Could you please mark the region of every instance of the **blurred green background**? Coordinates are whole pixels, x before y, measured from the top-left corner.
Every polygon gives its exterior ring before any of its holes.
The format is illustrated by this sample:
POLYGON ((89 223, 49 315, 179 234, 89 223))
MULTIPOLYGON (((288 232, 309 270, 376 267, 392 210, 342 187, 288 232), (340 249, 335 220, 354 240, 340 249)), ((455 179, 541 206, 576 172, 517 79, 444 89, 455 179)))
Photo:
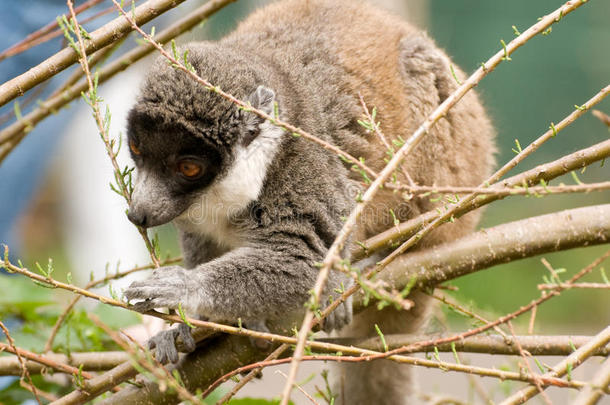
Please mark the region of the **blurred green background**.
MULTIPOLYGON (((557 123, 572 111, 575 104, 582 104, 610 82, 610 53, 608 47, 610 36, 610 2, 593 2, 567 16, 546 35, 536 37, 512 55, 512 61, 502 64, 478 86, 477 90, 481 95, 497 127, 499 148, 498 163, 502 164, 512 157, 515 138, 523 145, 529 144, 546 130, 551 122, 557 123)), ((474 0, 456 1, 430 0, 427 23, 430 34, 466 72, 471 72, 499 48, 501 39, 507 42, 514 37, 512 25, 522 32, 534 23, 537 18, 549 13, 561 5, 561 1, 546 0, 532 1, 525 0, 497 1, 474 0)), ((459 297, 498 314, 514 310, 539 295, 536 286, 547 272, 537 257, 504 265, 459 279, 454 284, 460 287, 459 297)), ((538 312, 538 325, 558 332, 589 333, 610 322, 610 296, 607 291, 580 291, 566 292, 541 307, 538 312)), ((610 192, 581 195, 563 195, 540 198, 526 197, 512 197, 490 205, 484 216, 483 227, 569 208, 610 202, 610 192)), ((517 167, 523 170, 608 139, 609 131, 592 114, 586 114, 517 167)), ((606 245, 560 253, 544 255, 554 267, 567 269, 571 275, 609 249, 606 245)), ((583 182, 606 181, 610 178, 610 165, 594 164, 578 176, 583 182)), ((564 176, 551 184, 575 184, 572 176, 564 176)), ((610 103, 607 99, 595 108, 610 113, 610 103)), ((591 279, 600 280, 599 273, 591 279)))

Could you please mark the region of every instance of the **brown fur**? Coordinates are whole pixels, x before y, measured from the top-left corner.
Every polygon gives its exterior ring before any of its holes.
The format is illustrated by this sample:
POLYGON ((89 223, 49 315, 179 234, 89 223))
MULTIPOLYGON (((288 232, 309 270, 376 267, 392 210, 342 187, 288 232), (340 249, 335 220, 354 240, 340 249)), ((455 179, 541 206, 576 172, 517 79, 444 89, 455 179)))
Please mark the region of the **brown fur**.
MULTIPOLYGON (((217 43, 196 43, 188 45, 189 61, 201 76, 242 100, 252 96, 260 85, 272 89, 279 106, 280 118, 342 148, 378 172, 384 167, 388 152, 380 139, 357 123, 364 116, 357 96, 361 93, 370 110, 376 106, 382 131, 389 140, 406 140, 457 86, 451 72, 449 58, 421 31, 371 5, 354 0, 289 0, 275 3, 252 14, 236 31, 217 43)), ((193 288, 196 303, 207 303, 201 315, 221 320, 281 321, 302 309, 318 273, 314 263, 321 261, 343 225, 342 219, 355 205, 354 189, 362 191, 362 177, 332 154, 306 139, 285 135, 270 163, 259 196, 228 222, 231 246, 218 247, 222 242, 219 227, 182 228, 184 253, 191 271, 190 284, 201 278, 193 288)), ((154 192, 140 190, 142 212, 160 224, 176 217, 226 175, 234 163, 233 153, 253 117, 235 110, 235 106, 203 88, 160 59, 149 75, 141 96, 130 116, 130 138, 140 141, 138 148, 152 159, 140 164, 139 171, 156 172, 154 192), (178 155, 192 143, 189 153, 196 154, 213 144, 222 167, 216 168, 215 177, 196 188, 169 193, 165 184, 166 174, 160 174, 165 157, 178 155)), ((493 165, 493 129, 476 95, 471 91, 429 131, 416 149, 402 163, 417 185, 475 186, 484 180, 493 165)), ((413 390, 409 367, 384 360, 358 364, 335 364, 336 404, 404 404, 413 390)), ((414 292, 415 308, 409 312, 371 307, 356 315, 352 323, 341 330, 341 336, 375 336, 374 323, 386 334, 416 332, 424 325, 430 306, 425 295, 414 292)), ((361 241, 392 226, 391 208, 401 222, 437 207, 427 198, 404 199, 401 194, 384 188, 363 215, 354 238, 361 241)), ((431 246, 472 232, 480 214, 473 213, 430 234, 418 246, 431 246)), ((334 311, 325 326, 339 327, 350 320, 351 310, 339 307, 344 312, 334 311)), ((329 292, 346 279, 340 272, 331 272, 329 292)), ((186 272, 173 270, 179 282, 186 272)), ((132 206, 134 220, 138 203, 132 206)))
MULTIPOLYGON (((346 72, 345 78, 352 96, 361 94, 370 109, 377 107, 381 130, 388 139, 407 139, 436 107, 458 87, 450 71, 450 60, 424 33, 402 20, 368 4, 357 1, 291 0, 274 3, 254 13, 237 28, 236 35, 277 31, 289 16, 290 23, 301 27, 316 27, 316 34, 333 40, 327 44, 346 72)), ((406 170, 418 185, 478 185, 489 172, 494 162, 493 128, 475 93, 470 92, 442 119, 431 130, 424 140, 404 164, 406 170)), ((358 233, 358 239, 367 238, 384 230, 392 223, 387 209, 392 207, 401 221, 433 209, 434 205, 424 199, 406 205, 400 195, 390 190, 380 191, 374 204, 363 216, 366 220, 358 233)), ((385 165, 386 149, 376 134, 365 134, 362 128, 352 128, 363 134, 361 138, 339 138, 337 143, 353 156, 364 157, 367 165, 379 172, 385 165)), ((470 231, 479 218, 471 214, 451 231, 436 232, 433 243, 449 240, 470 231)), ((464 74, 454 66, 458 78, 463 80, 464 74)), ((362 179, 357 173, 350 176, 358 182, 362 179)))
MULTIPOLYGON (((238 28, 238 32, 274 30, 290 14, 290 22, 299 26, 314 27, 319 34, 329 39, 330 46, 345 71, 350 95, 361 94, 370 109, 377 107, 381 130, 389 140, 408 138, 435 108, 458 87, 450 71, 450 60, 423 32, 375 7, 358 2, 314 0, 304 1, 293 0, 277 3, 254 14, 238 28)), ((405 161, 404 168, 418 185, 477 186, 489 174, 493 164, 494 147, 492 126, 475 93, 470 92, 432 128, 423 141, 405 161)), ((403 404, 413 390, 413 381, 408 367, 385 361, 362 364, 333 364, 334 388, 338 404, 403 404)), ((373 306, 356 315, 353 322, 341 331, 342 336, 375 336, 373 325, 377 323, 385 334, 417 332, 426 321, 430 307, 429 299, 424 294, 416 293, 409 298, 416 300, 416 307, 408 313, 389 308, 379 311, 373 306)), ((425 198, 405 202, 399 194, 387 189, 380 191, 365 213, 356 238, 363 239, 387 229, 392 220, 388 212, 391 207, 401 221, 433 209, 435 205, 425 198)), ((364 134, 359 138, 337 139, 341 147, 352 155, 365 157, 366 164, 378 172, 385 166, 386 148, 376 134, 364 134)), ((478 221, 479 213, 473 213, 432 233, 419 245, 433 245, 459 237, 472 231, 478 221)), ((459 79, 465 78, 459 68, 453 67, 459 79)), ((353 172, 350 177, 357 182, 362 179, 353 172)))

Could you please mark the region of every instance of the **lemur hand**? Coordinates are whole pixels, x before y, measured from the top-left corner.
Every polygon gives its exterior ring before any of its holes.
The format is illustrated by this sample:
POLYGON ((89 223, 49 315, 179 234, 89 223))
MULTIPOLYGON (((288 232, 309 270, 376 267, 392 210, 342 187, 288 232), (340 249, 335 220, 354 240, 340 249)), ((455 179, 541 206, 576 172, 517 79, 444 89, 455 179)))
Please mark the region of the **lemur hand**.
POLYGON ((132 305, 134 309, 139 312, 147 312, 155 308, 162 308, 177 309, 181 305, 184 310, 194 310, 193 303, 206 302, 200 298, 201 291, 194 279, 196 276, 193 271, 187 270, 179 266, 168 266, 153 270, 151 277, 146 280, 133 282, 128 289, 124 291, 124 295, 128 300, 141 299, 145 300, 132 305))
POLYGON ((177 327, 160 332, 149 339, 148 344, 149 349, 156 349, 155 357, 160 363, 165 364, 169 361, 175 363, 179 360, 178 351, 178 347, 176 343, 176 338, 180 337, 182 342, 180 349, 181 352, 189 353, 194 351, 196 347, 196 343, 191 334, 190 327, 185 324, 179 324, 177 327))

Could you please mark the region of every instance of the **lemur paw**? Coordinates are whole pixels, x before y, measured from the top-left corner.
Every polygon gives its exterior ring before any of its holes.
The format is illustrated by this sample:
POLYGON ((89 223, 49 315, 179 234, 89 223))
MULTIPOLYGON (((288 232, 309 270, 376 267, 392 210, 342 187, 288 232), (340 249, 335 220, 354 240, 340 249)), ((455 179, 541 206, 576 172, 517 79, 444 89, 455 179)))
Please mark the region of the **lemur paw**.
POLYGON ((155 308, 162 308, 177 309, 181 304, 184 309, 190 309, 193 303, 197 303, 196 291, 198 286, 193 280, 194 273, 179 266, 169 266, 155 269, 147 280, 133 282, 128 289, 124 291, 124 296, 129 300, 140 299, 144 300, 133 305, 133 309, 139 312, 147 312, 155 308))
POLYGON ((189 353, 194 351, 196 347, 196 344, 191 334, 189 325, 184 324, 180 324, 175 328, 174 328, 160 332, 148 340, 148 345, 149 349, 156 349, 155 357, 160 363, 165 364, 169 361, 176 363, 179 359, 177 343, 175 338, 180 337, 182 342, 180 349, 181 352, 189 353))
POLYGON ((339 330, 344 326, 350 323, 352 319, 352 297, 350 296, 347 300, 343 302, 324 319, 323 328, 324 332, 330 332, 333 330, 339 330))

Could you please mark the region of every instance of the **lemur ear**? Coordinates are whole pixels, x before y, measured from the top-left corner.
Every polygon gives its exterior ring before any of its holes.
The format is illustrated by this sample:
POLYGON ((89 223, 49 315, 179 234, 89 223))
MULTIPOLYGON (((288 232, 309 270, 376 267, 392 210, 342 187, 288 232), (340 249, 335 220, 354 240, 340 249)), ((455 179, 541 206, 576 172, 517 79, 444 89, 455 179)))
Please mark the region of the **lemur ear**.
MULTIPOLYGON (((260 110, 269 115, 274 115, 275 92, 266 86, 259 85, 256 90, 249 95, 247 100, 253 108, 260 110)), ((261 117, 251 112, 240 112, 245 129, 245 134, 241 141, 242 145, 246 147, 260 134, 261 126, 265 120, 261 117)))
POLYGON ((274 109, 275 94, 273 90, 264 86, 260 85, 254 92, 250 94, 248 100, 252 106, 257 109, 261 110, 267 114, 271 115, 274 109))

